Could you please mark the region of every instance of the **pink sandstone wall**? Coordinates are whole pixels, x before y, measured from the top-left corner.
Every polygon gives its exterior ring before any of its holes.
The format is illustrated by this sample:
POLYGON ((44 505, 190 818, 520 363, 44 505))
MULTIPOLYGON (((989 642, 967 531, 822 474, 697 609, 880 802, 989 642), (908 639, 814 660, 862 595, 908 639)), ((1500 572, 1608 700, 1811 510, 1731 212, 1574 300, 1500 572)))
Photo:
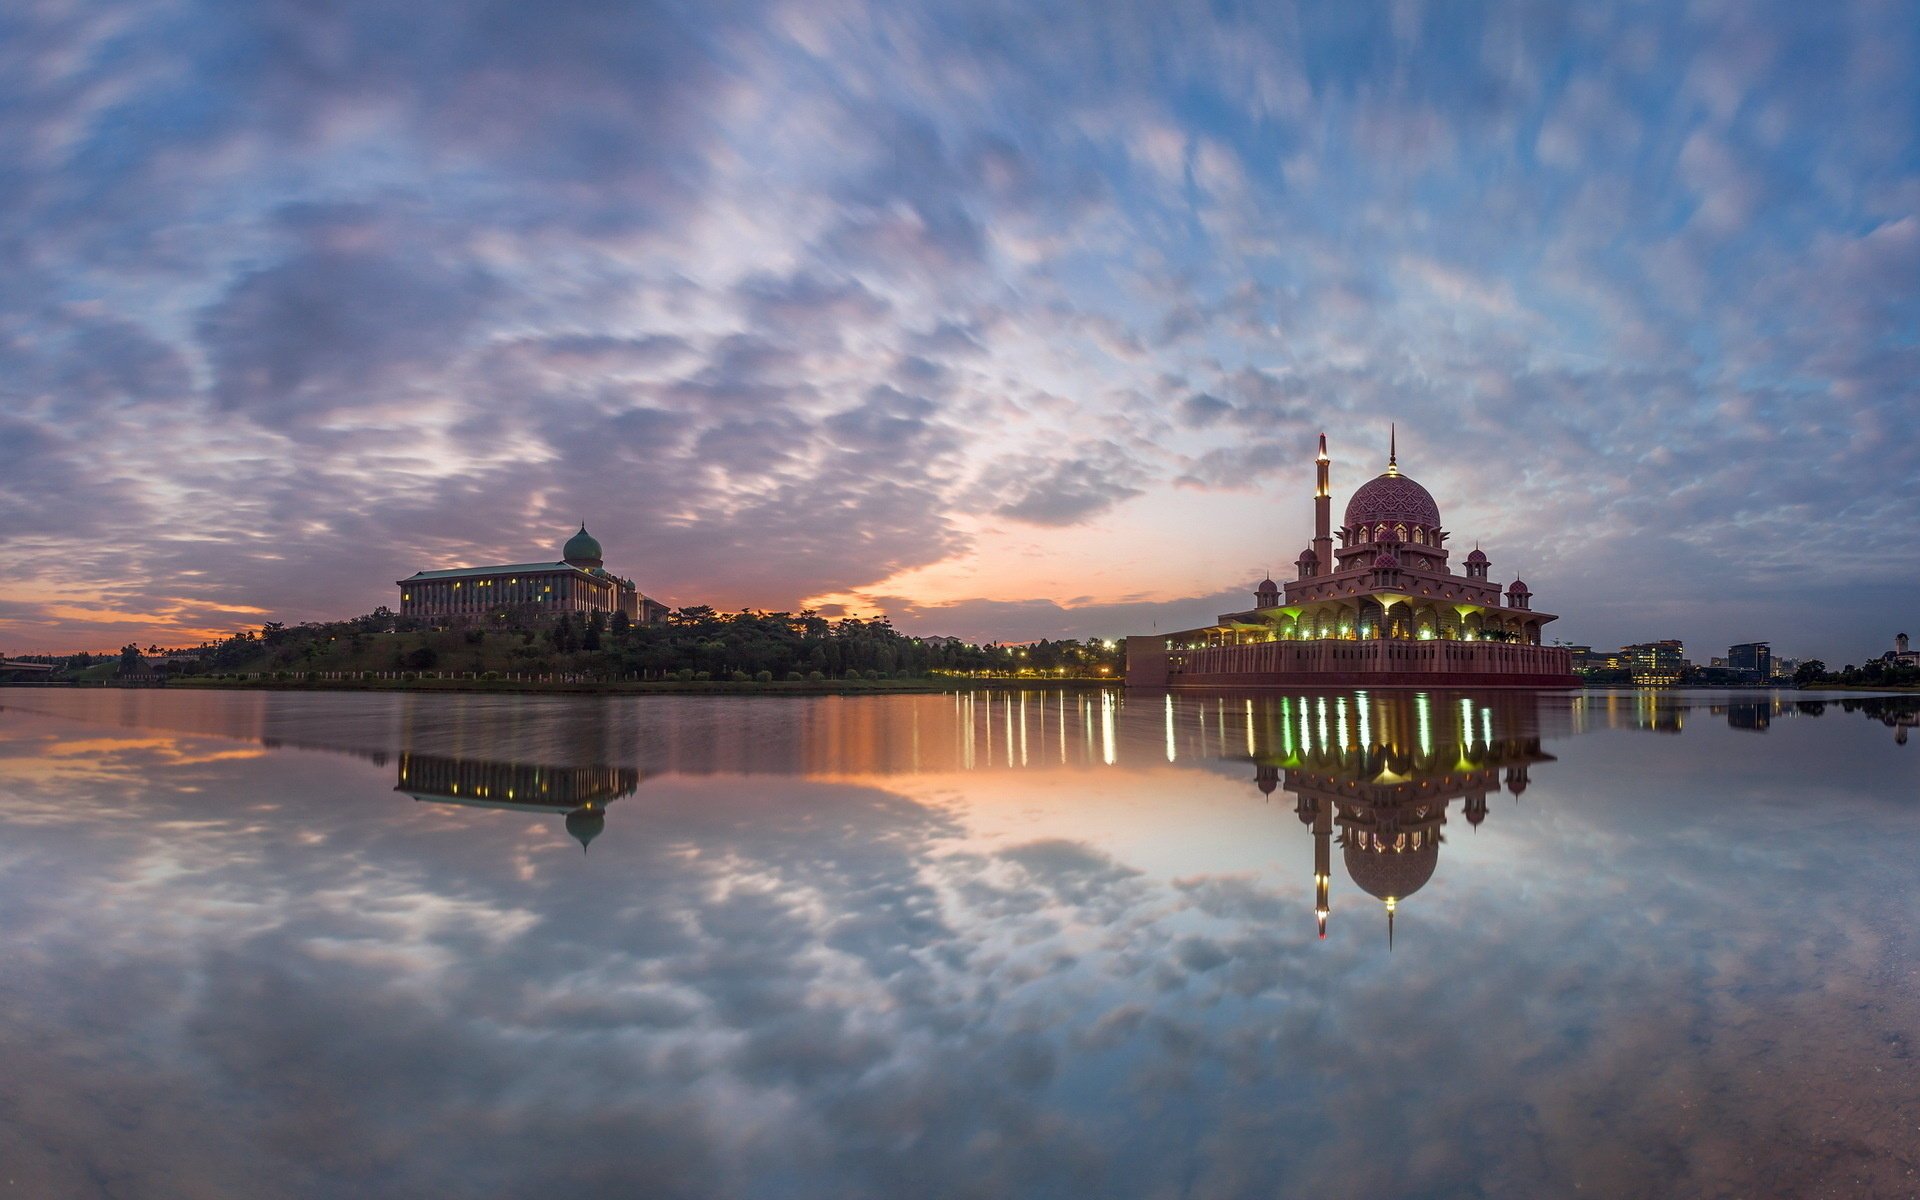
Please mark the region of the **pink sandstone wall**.
POLYGON ((1162 639, 1129 638, 1129 685, 1148 687, 1457 686, 1573 687, 1580 683, 1572 672, 1569 652, 1558 647, 1488 642, 1381 640, 1278 641, 1167 652, 1162 639), (1136 647, 1136 642, 1155 642, 1155 647, 1136 647), (1135 671, 1136 653, 1142 670, 1135 671))

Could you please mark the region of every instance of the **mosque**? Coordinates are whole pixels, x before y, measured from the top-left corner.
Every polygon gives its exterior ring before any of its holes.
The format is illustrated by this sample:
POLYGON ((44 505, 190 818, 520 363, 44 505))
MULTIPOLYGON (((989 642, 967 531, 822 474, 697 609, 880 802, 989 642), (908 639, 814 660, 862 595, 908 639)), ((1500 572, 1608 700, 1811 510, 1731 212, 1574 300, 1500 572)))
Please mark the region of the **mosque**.
POLYGON ((559 561, 427 570, 398 581, 401 615, 453 619, 471 618, 525 605, 549 612, 624 613, 631 620, 642 623, 665 621, 669 606, 641 593, 632 581, 612 574, 604 569, 602 545, 582 526, 565 544, 559 561))
POLYGON ((1576 687, 1568 650, 1541 644, 1542 629, 1557 616, 1533 608, 1531 589, 1517 577, 1503 587, 1490 578, 1491 560, 1476 546, 1463 560, 1464 573, 1455 574, 1439 508, 1427 489, 1398 469, 1396 438, 1384 472, 1361 486, 1350 499, 1337 535, 1331 524, 1330 458, 1323 432, 1316 460, 1315 537, 1296 559, 1297 578, 1281 585, 1266 577, 1256 587, 1252 609, 1223 615, 1209 627, 1127 638, 1127 684, 1136 688, 1341 686, 1576 687))

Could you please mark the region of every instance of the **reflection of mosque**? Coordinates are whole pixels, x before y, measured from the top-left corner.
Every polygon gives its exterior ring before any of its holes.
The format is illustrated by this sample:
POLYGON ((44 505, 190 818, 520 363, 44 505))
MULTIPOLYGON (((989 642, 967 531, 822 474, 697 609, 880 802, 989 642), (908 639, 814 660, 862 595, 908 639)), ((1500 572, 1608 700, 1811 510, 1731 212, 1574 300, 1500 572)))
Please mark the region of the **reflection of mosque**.
POLYGON ((1488 816, 1488 797, 1504 788, 1517 797, 1527 789, 1531 764, 1554 760, 1543 752, 1533 699, 1511 696, 1435 700, 1424 694, 1361 695, 1313 698, 1281 703, 1265 754, 1254 755, 1256 785, 1267 795, 1281 787, 1297 796, 1295 811, 1313 835, 1315 907, 1320 937, 1325 938, 1331 906, 1333 845, 1340 845, 1345 872, 1357 887, 1383 904, 1390 946, 1397 908, 1434 876, 1451 804, 1459 801, 1464 819, 1475 828, 1488 816))
POLYGON ((637 768, 601 766, 572 767, 464 759, 404 752, 399 759, 397 791, 411 795, 415 800, 540 813, 565 813, 564 827, 584 848, 604 830, 606 804, 635 792, 643 776, 637 768))

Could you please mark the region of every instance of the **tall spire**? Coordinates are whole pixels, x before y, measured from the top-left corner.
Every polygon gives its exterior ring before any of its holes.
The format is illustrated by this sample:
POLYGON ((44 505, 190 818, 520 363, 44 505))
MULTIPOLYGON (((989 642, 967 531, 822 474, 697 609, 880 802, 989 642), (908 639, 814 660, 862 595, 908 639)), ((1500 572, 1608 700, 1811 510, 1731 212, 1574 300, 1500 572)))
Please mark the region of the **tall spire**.
POLYGON ((1397 423, 1390 423, 1390 451, 1387 475, 1398 475, 1397 462, 1397 423))
POLYGON ((1323 431, 1319 436, 1318 452, 1315 459, 1316 473, 1316 487, 1314 495, 1315 521, 1315 534, 1311 549, 1317 560, 1313 570, 1314 575, 1331 574, 1335 569, 1331 525, 1330 457, 1327 451, 1326 436, 1323 431))

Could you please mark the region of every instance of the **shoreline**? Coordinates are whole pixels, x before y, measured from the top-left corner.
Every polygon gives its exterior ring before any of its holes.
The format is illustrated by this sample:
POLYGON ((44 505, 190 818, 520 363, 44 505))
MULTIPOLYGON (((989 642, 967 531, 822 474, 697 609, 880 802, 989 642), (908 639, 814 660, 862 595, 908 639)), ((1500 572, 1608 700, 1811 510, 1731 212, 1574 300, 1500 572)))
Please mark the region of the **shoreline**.
POLYGON ((246 691, 450 693, 520 695, 637 695, 658 694, 802 696, 835 695, 933 694, 961 691, 1042 687, 1093 690, 1119 687, 1118 680, 1073 678, 1057 679, 954 679, 775 681, 588 680, 554 681, 461 679, 287 680, 220 680, 183 677, 160 683, 83 683, 63 681, 0 683, 0 688, 150 691, 246 691))

